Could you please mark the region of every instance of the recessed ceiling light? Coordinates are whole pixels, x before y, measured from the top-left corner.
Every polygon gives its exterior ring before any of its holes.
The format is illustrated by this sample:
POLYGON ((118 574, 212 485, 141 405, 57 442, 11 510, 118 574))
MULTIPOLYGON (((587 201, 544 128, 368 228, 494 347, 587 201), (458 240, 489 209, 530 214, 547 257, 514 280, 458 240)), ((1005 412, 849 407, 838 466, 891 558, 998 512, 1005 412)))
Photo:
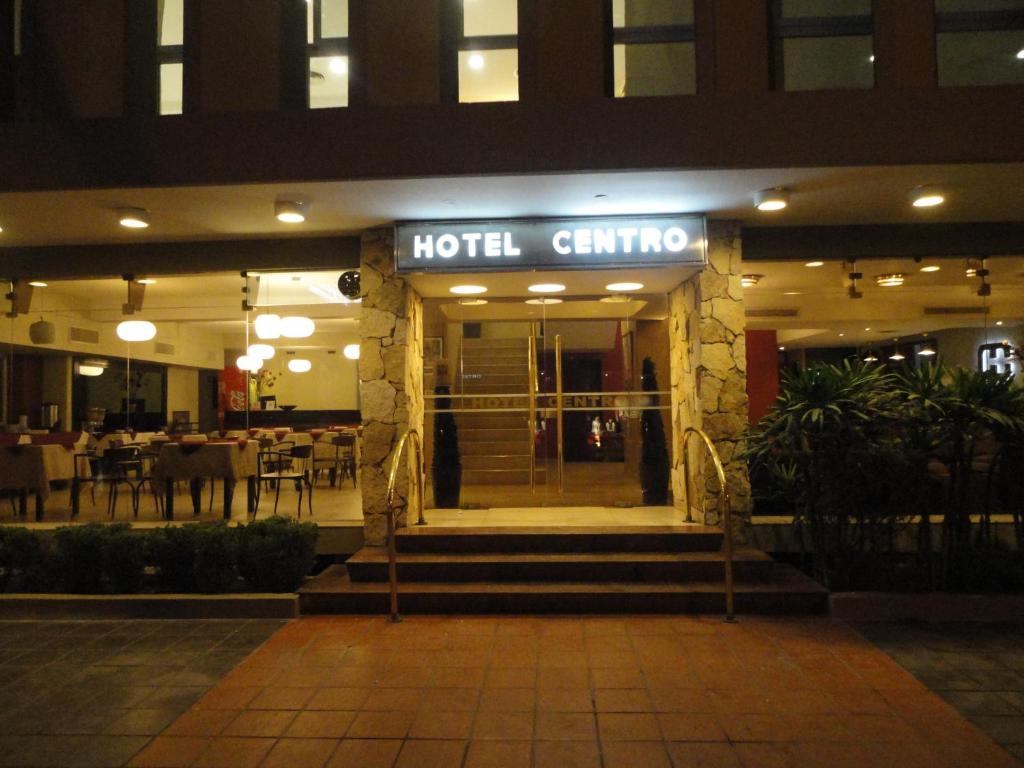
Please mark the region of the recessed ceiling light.
POLYGON ((875 55, 873 54, 871 55, 870 55, 868 59, 870 63, 874 63, 875 61, 875 55))
POLYGON ((130 207, 132 208, 121 208, 118 212, 118 219, 121 226, 132 229, 142 229, 150 226, 150 215, 147 209, 130 207))
POLYGON ((137 283, 143 285, 151 285, 156 284, 157 280, 150 278, 137 279, 137 283))
POLYGON ((550 305, 563 303, 562 299, 554 297, 537 297, 525 301, 526 304, 533 305, 550 305))
POLYGON ((449 289, 451 294, 462 295, 475 295, 484 293, 488 290, 486 287, 477 285, 458 285, 449 289))
POLYGON ((801 293, 803 292, 795 291, 787 291, 789 292, 784 292, 783 295, 790 296, 804 295, 801 293))
POLYGON ((921 272, 930 273, 940 271, 941 267, 937 265, 930 265, 919 268, 921 272))
POLYGON ((864 330, 865 332, 869 332, 873 329, 870 327, 865 327, 864 330))
POLYGON ((599 300, 604 303, 628 303, 633 300, 630 296, 619 294, 615 294, 603 297, 599 300))
POLYGON ((295 200, 280 199, 275 202, 275 217, 283 223, 294 224, 305 222, 305 213, 306 203, 295 200))
POLYGON ((348 67, 347 60, 343 57, 333 57, 329 63, 330 70, 335 74, 346 74, 348 71, 348 67))
POLYGON ((484 69, 485 65, 485 60, 482 54, 478 53, 472 53, 469 57, 467 62, 470 69, 478 71, 484 69))
POLYGON ((566 285, 555 283, 542 283, 540 284, 535 284, 528 287, 528 290, 533 293, 557 293, 566 290, 566 285))
POLYGON ((910 197, 913 207, 920 208, 934 207, 945 203, 945 194, 938 188, 931 185, 925 185, 914 188, 910 193, 910 197))
POLYGON ((1000 320, 995 322, 997 326, 1002 326, 1004 322, 1005 321, 1000 320))
POLYGON ((489 302, 487 300, 480 298, 462 298, 457 301, 458 305, 467 306, 478 306, 485 305, 489 302))
POLYGON ((785 209, 788 205, 790 196, 789 191, 784 188, 779 187, 760 191, 755 196, 755 205, 758 210, 766 212, 772 212, 785 209))
POLYGON ((778 349, 780 351, 785 351, 786 347, 784 346, 779 346, 778 349))
POLYGON ((905 281, 905 275, 902 273, 890 273, 890 274, 875 275, 875 282, 880 287, 898 287, 903 285, 905 281))
POLYGON ((644 284, 637 282, 622 282, 618 283, 613 283, 605 286, 606 290, 617 292, 623 292, 639 290, 644 288, 644 284))
POLYGON ((845 337, 845 333, 839 333, 838 336, 841 337, 845 337))
POLYGON ((755 286, 763 276, 759 274, 746 274, 741 276, 741 286, 744 288, 749 288, 755 286))
POLYGON ((39 281, 29 281, 28 285, 33 287, 44 288, 48 286, 47 282, 39 281))
POLYGON ((824 261, 817 260, 819 261, 812 261, 805 263, 805 267, 814 268, 821 267, 824 265, 824 261))

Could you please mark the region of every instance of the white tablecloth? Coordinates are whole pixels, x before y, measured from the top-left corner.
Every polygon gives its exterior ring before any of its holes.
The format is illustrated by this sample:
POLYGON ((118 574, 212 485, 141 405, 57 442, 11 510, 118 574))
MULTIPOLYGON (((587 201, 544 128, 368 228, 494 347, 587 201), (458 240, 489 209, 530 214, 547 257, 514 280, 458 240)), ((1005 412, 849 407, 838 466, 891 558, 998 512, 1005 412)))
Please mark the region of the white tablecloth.
MULTIPOLYGON (((0 447, 0 490, 34 491, 44 499, 50 495, 50 483, 57 480, 69 480, 74 477, 75 451, 56 444, 49 445, 24 445, 0 447)), ((83 474, 87 470, 87 462, 81 462, 83 474)))
POLYGON ((257 465, 258 443, 250 439, 243 447, 238 442, 224 443, 208 443, 198 447, 169 443, 162 446, 153 470, 154 477, 159 480, 189 480, 207 477, 218 477, 236 481, 257 474, 257 465))

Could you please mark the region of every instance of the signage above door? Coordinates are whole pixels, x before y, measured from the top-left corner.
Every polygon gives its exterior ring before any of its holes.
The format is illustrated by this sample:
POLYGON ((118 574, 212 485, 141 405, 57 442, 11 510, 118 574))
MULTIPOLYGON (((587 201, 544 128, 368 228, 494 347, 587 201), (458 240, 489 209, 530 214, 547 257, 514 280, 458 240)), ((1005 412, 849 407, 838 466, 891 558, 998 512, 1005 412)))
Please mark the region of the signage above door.
POLYGON ((703 266, 706 262, 705 221, 702 215, 674 215, 457 221, 447 222, 399 222, 395 234, 397 271, 401 273, 507 271, 534 269, 592 269, 673 265, 703 266))

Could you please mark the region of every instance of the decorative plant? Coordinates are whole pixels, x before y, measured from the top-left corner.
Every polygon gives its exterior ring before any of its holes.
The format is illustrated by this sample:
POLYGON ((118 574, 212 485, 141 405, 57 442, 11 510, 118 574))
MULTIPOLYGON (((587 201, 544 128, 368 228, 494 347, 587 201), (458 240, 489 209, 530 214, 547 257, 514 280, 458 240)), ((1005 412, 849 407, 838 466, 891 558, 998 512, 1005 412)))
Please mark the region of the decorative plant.
POLYGON ((273 389, 279 376, 279 372, 275 372, 263 367, 260 371, 253 375, 253 379, 257 399, 273 389))
MULTIPOLYGON (((451 398, 440 397, 435 401, 438 413, 435 413, 432 470, 432 483, 435 506, 441 508, 458 508, 460 498, 462 469, 458 441, 457 428, 453 414, 449 410, 451 406, 451 398)), ((448 386, 440 385, 434 389, 435 395, 449 395, 450 391, 448 386)))
MULTIPOLYGON (((664 428, 661 411, 655 408, 642 410, 641 421, 641 447, 640 478, 643 501, 644 505, 663 505, 667 503, 669 480, 669 461, 664 428)), ((648 357, 643 359, 641 384, 644 392, 658 392, 658 387, 654 362, 648 357)), ((647 397, 647 406, 658 406, 660 396, 653 394, 647 397)))

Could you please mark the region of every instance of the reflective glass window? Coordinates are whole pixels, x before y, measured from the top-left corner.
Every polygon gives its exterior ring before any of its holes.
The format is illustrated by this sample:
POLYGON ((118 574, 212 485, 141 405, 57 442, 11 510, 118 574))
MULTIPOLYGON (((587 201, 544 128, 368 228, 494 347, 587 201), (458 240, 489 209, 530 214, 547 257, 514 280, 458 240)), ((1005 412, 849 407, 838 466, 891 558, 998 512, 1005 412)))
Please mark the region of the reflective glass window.
POLYGON ((774 66, 773 73, 774 86, 778 89, 792 91, 847 89, 869 89, 874 87, 874 60, 871 0, 776 0, 773 5, 772 33, 774 66))
POLYGON ((458 96, 461 103, 515 101, 519 99, 518 74, 518 0, 461 0, 459 7, 461 18, 457 63, 458 73, 458 96))
POLYGON ((1024 83, 1024 0, 936 0, 936 47, 938 82, 942 86, 1003 85, 1024 83))
POLYGON ((612 0, 613 50, 613 96, 620 97, 692 94, 696 92, 696 53, 694 39, 694 5, 692 0, 612 0))
POLYGON ((349 102, 349 48, 348 44, 349 10, 349 0, 307 0, 307 48, 309 64, 309 108, 347 107, 349 102))
POLYGON ((161 115, 181 114, 183 110, 183 86, 184 0, 160 0, 157 4, 157 38, 159 62, 159 111, 161 115))

